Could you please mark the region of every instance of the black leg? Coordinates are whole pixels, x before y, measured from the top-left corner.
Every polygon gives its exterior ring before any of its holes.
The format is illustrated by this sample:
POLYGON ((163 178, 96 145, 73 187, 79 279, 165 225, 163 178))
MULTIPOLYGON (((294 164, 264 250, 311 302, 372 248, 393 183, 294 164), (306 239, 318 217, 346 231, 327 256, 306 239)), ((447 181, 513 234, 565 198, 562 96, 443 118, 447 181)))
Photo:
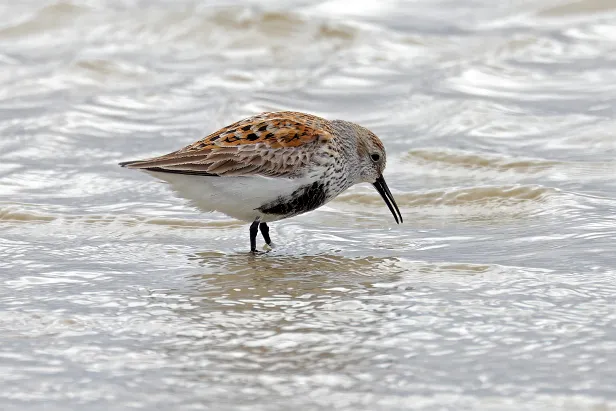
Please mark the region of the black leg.
POLYGON ((268 225, 264 222, 263 222, 259 224, 259 227, 262 235, 267 245, 271 245, 271 239, 269 233, 269 229, 268 225))
POLYGON ((260 221, 256 220, 251 224, 250 229, 250 237, 251 253, 256 253, 256 238, 258 233, 259 223, 259 222, 260 221))

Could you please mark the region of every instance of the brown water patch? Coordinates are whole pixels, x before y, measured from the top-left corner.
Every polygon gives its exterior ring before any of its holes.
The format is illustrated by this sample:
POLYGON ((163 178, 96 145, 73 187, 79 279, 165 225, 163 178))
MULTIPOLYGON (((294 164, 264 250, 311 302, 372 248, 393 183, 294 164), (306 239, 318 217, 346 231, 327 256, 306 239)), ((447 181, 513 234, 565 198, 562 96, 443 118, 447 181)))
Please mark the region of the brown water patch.
MULTIPOLYGON (((417 193, 393 193, 399 207, 450 206, 481 205, 486 205, 496 202, 503 204, 514 204, 522 202, 542 202, 559 191, 541 186, 521 185, 513 186, 493 186, 460 188, 449 190, 440 190, 417 193)), ((341 195, 338 200, 353 204, 359 204, 382 205, 382 199, 375 194, 369 193, 358 193, 354 192, 341 195)))
POLYGON ((43 7, 31 14, 29 18, 20 20, 19 22, 0 29, 0 38, 5 37, 12 37, 21 38, 33 35, 40 35, 44 32, 48 32, 56 30, 64 30, 74 24, 76 19, 90 11, 87 7, 81 6, 66 2, 58 2, 58 3, 43 7))
POLYGON ((351 274, 369 277, 386 269, 391 269, 395 264, 396 258, 367 257, 363 258, 352 258, 334 255, 278 256, 274 254, 266 254, 255 256, 245 253, 229 255, 208 252, 194 254, 190 259, 205 267, 214 274, 219 273, 231 273, 252 278, 256 270, 265 273, 269 276, 284 277, 294 273, 347 274, 351 274))
POLYGON ((26 211, 18 208, 8 206, 10 207, 0 207, 0 222, 48 222, 52 221, 56 219, 56 217, 52 216, 35 213, 30 211, 26 211))
MULTIPOLYGON (((553 209, 553 203, 557 197, 558 190, 548 188, 541 186, 518 185, 514 186, 495 186, 473 187, 410 193, 393 193, 406 223, 411 222, 414 227, 431 227, 435 224, 440 225, 446 221, 451 224, 496 225, 518 223, 520 219, 527 219, 553 209)), ((332 203, 345 202, 344 209, 346 213, 351 213, 359 216, 372 217, 365 222, 369 227, 373 224, 382 225, 381 217, 388 213, 378 193, 364 192, 354 192, 342 195, 332 203), (378 220, 373 218, 375 213, 379 214, 378 220), (367 209, 367 205, 374 208, 367 209)))
POLYGON ((282 256, 271 254, 253 256, 246 253, 236 254, 222 254, 209 252, 193 254, 189 259, 204 268, 205 272, 192 276, 193 285, 191 287, 195 294, 206 299, 203 303, 232 307, 239 310, 258 308, 268 310, 281 310, 287 308, 285 301, 293 301, 297 307, 319 303, 320 298, 335 299, 344 299, 363 294, 363 290, 371 288, 374 281, 395 278, 406 270, 400 266, 398 258, 380 258, 376 257, 352 258, 339 255, 293 256, 282 256))
POLYGON ((13 206, 0 207, 0 223, 48 223, 61 220, 61 224, 66 225, 109 226, 118 224, 125 227, 136 227, 152 225, 155 226, 161 226, 170 229, 196 229, 219 228, 226 228, 243 227, 245 223, 235 220, 211 220, 207 221, 173 218, 157 218, 122 215, 55 215, 43 214, 29 208, 13 206))
POLYGON ((154 36, 162 32, 166 33, 165 40, 207 43, 211 46, 224 46, 228 52, 231 49, 243 49, 247 47, 269 47, 275 50, 280 49, 296 48, 303 44, 307 47, 318 45, 330 48, 353 42, 359 34, 357 29, 344 23, 315 19, 295 13, 283 13, 272 11, 262 11, 246 7, 225 7, 206 12, 188 13, 171 13, 152 10, 150 14, 150 21, 140 26, 139 31, 146 36, 154 36))
POLYGON ((610 0, 581 0, 559 5, 541 10, 536 14, 541 17, 558 18, 556 17, 578 16, 582 14, 589 14, 594 13, 609 12, 616 9, 616 3, 610 0))
POLYGON ((459 167, 467 169, 487 169, 499 171, 512 171, 522 173, 534 173, 546 170, 556 166, 563 165, 563 162, 534 159, 515 159, 504 157, 486 155, 460 151, 453 151, 431 150, 424 149, 420 150, 411 150, 405 158, 405 160, 431 164, 435 163, 438 166, 446 166, 459 167))

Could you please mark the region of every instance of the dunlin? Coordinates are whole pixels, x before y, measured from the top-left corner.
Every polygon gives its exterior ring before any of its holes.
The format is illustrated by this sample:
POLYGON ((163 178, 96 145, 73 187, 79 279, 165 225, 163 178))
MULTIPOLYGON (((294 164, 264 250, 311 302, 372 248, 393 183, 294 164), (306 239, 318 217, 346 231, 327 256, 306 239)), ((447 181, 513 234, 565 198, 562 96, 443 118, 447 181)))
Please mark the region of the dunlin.
POLYGON ((351 122, 340 120, 329 120, 305 113, 288 112, 266 112, 231 124, 180 150, 155 158, 119 163, 124 167, 142 169, 169 183, 174 191, 202 211, 219 211, 231 217, 252 223, 250 227, 250 240, 251 252, 256 253, 256 239, 259 229, 268 247, 273 246, 267 223, 298 215, 315 209, 333 199, 349 187, 359 183, 371 183, 382 197, 397 222, 402 222, 400 211, 383 177, 386 160, 385 148, 379 138, 369 130, 351 122))

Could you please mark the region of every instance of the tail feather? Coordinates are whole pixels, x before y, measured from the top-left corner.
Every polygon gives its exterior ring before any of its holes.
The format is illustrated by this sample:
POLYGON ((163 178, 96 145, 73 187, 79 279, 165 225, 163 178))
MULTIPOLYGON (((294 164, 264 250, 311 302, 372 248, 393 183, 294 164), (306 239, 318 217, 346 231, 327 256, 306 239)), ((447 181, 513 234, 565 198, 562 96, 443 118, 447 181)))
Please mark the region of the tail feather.
POLYGON ((194 175, 214 177, 219 177, 219 174, 210 173, 200 170, 181 170, 170 168, 159 167, 149 161, 136 160, 132 161, 129 161, 117 163, 122 167, 137 169, 140 169, 146 171, 152 171, 166 173, 177 174, 194 175))
POLYGON ((118 163, 121 167, 125 167, 134 168, 134 166, 135 164, 141 162, 138 160, 135 160, 131 161, 127 161, 118 163))

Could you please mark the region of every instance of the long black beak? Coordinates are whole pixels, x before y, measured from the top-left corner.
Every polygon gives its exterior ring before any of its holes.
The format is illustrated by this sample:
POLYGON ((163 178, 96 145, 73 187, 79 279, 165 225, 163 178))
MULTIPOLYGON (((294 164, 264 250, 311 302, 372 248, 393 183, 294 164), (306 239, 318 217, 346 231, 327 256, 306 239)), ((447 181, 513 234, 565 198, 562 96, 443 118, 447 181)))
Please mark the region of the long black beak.
POLYGON ((395 219, 396 223, 401 224, 403 221, 401 214, 392 194, 389 189, 382 175, 378 177, 373 185, 378 192, 381 196, 391 212, 395 219))

